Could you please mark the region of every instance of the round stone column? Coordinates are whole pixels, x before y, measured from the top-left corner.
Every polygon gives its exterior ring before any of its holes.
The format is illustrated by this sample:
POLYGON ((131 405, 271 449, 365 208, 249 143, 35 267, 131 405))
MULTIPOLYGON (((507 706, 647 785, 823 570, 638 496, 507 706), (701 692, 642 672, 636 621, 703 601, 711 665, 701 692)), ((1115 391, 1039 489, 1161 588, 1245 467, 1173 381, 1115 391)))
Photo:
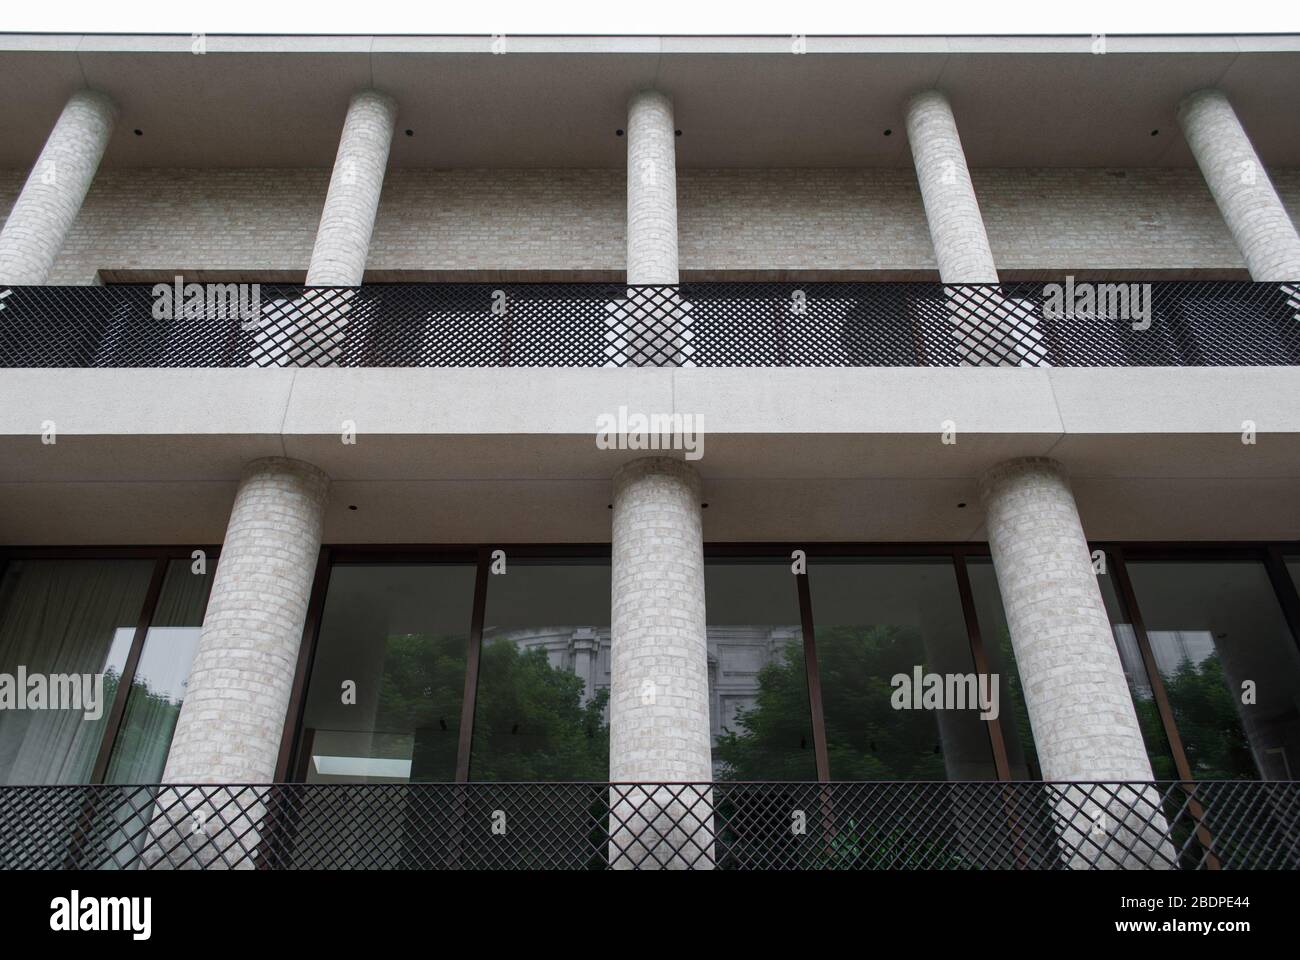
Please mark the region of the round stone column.
POLYGON ((1024 310, 995 291, 971 293, 956 289, 962 285, 999 284, 998 274, 951 106, 946 96, 938 90, 926 90, 911 97, 906 110, 907 133, 941 281, 951 286, 947 307, 957 352, 966 364, 985 366, 1036 364, 1044 358, 1028 328, 1032 321, 1024 310))
POLYGON ((1189 95, 1178 107, 1178 117, 1183 133, 1219 209, 1244 259, 1253 279, 1257 281, 1300 281, 1300 237, 1226 95, 1218 89, 1205 89, 1189 95))
POLYGON ((116 120, 117 108, 107 96, 96 91, 84 90, 74 93, 65 105, 0 233, 0 285, 37 285, 45 283, 94 178, 116 120))
POLYGON ((980 480, 992 556, 1044 781, 1110 782, 1112 787, 1057 790, 1058 827, 1071 866, 1126 867, 1160 866, 1168 848, 1152 790, 1113 787, 1115 781, 1151 781, 1152 771, 1071 489, 1059 463, 1046 458, 1024 458, 1003 463, 987 471, 980 480))
POLYGON ((252 462, 245 470, 234 502, 184 700, 166 764, 164 783, 268 783, 273 780, 321 540, 323 514, 329 482, 325 474, 310 464, 283 458, 268 458, 252 462))
POLYGON ((709 782, 712 778, 700 480, 695 470, 683 461, 651 456, 628 463, 615 475, 612 539, 610 750, 610 777, 613 782, 647 787, 611 787, 610 861, 615 868, 699 868, 713 866, 712 797, 708 789, 653 789, 651 783, 709 782))
POLYGON ((397 108, 394 100, 379 91, 365 90, 354 95, 349 105, 307 275, 307 286, 360 286, 363 277, 396 120, 397 108))
POLYGON ((914 96, 908 104, 906 114, 907 132, 941 280, 950 284, 997 284, 999 279, 952 110, 947 97, 938 90, 927 90, 914 96))
POLYGON ((633 96, 628 104, 627 138, 627 283, 632 284, 675 285, 679 282, 675 150, 675 126, 672 100, 660 91, 646 90, 633 96))

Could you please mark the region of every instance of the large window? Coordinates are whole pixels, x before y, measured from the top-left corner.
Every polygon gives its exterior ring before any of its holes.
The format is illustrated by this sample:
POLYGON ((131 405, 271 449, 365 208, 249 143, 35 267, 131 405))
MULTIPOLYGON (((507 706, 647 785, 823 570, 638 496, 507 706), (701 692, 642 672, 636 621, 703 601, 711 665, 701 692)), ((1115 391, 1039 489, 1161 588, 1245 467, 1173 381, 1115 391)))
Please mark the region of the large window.
POLYGON ((186 684, 197 648, 212 580, 212 570, 197 575, 188 559, 173 559, 168 565, 166 576, 127 696, 123 718, 114 744, 106 780, 115 783, 154 783, 161 780, 170 743, 184 699, 186 684))
POLYGON ((1285 620, 1264 564, 1257 560, 1162 561, 1131 559, 1126 564, 1155 664, 1167 696, 1192 777, 1199 779, 1293 779, 1300 775, 1300 653, 1285 620))
POLYGON ((474 564, 339 564, 331 572, 303 721, 304 767, 301 771, 307 782, 392 782, 451 781, 456 775, 475 575, 474 564))
POLYGON ((928 558, 913 561, 878 560, 818 562, 810 574, 815 627, 831 778, 838 780, 980 780, 997 778, 986 722, 980 719, 979 701, 968 694, 979 689, 952 559, 928 558), (934 689, 937 676, 943 692, 937 697, 926 694, 934 689), (960 691, 964 699, 960 704, 949 694, 960 691))
POLYGON ((486 604, 475 706, 469 778, 482 781, 608 780, 609 733, 607 715, 610 675, 610 573, 608 560, 520 560, 507 561, 504 572, 488 574, 486 604))
POLYGON ((0 710, 0 784, 153 783, 159 781, 181 704, 216 561, 211 554, 200 562, 143 551, 129 558, 110 554, 57 557, 17 551, 5 558, 0 584, 0 679, 19 700, 0 710))
MULTIPOLYGON (((719 780, 972 780, 1041 778, 1030 717, 992 561, 979 545, 863 551, 846 546, 807 547, 807 576, 796 575, 789 550, 723 545, 706 549, 705 575, 708 675, 713 774, 719 780)), ((606 780, 609 771, 610 573, 607 547, 512 548, 501 569, 488 548, 371 559, 337 558, 328 581, 298 742, 298 774, 311 781, 523 781, 606 780)), ((1172 560, 1114 546, 1097 581, 1156 778, 1295 777, 1300 740, 1300 660, 1292 630, 1299 602, 1292 582, 1300 563, 1274 550, 1225 549, 1222 558, 1175 554, 1172 560)), ((145 725, 129 707, 124 732, 145 725)))
POLYGON ((720 779, 757 780, 815 780, 817 771, 797 583, 788 557, 769 560, 714 560, 705 567, 709 683, 714 775, 720 779))
POLYGON ((1042 779, 1034 743, 1031 724, 994 568, 990 558, 967 558, 966 564, 983 647, 990 672, 999 678, 999 729, 1006 747, 1010 778, 1014 780, 1042 779))

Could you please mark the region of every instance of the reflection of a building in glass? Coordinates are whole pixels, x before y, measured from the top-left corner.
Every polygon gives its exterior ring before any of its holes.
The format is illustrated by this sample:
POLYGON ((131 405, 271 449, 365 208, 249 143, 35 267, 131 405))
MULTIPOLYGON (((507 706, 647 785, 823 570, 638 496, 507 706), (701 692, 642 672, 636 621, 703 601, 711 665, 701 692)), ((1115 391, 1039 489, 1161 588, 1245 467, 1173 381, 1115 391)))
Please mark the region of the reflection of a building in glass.
MULTIPOLYGON (((711 734, 715 739, 725 732, 741 732, 743 726, 738 719, 738 711, 754 708, 759 689, 759 673, 765 665, 781 657, 788 643, 801 637, 799 626, 728 626, 709 626, 707 636, 711 734)), ((610 687, 610 628, 556 626, 504 631, 485 627, 483 643, 510 638, 522 650, 544 649, 552 669, 575 673, 584 681, 584 703, 610 687)))

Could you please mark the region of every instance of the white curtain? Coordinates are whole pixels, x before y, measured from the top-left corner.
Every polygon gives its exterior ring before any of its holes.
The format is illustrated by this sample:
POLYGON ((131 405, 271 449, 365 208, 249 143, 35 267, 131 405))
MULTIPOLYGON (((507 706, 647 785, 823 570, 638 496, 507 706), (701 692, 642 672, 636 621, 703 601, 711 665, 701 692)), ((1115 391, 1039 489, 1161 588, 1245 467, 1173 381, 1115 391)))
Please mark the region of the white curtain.
POLYGON ((83 710, 0 710, 0 784, 86 783, 89 779, 116 688, 141 612, 153 568, 153 560, 98 559, 13 560, 6 566, 0 586, 0 672, 16 677, 20 664, 29 674, 105 674, 100 717, 88 720, 83 710))

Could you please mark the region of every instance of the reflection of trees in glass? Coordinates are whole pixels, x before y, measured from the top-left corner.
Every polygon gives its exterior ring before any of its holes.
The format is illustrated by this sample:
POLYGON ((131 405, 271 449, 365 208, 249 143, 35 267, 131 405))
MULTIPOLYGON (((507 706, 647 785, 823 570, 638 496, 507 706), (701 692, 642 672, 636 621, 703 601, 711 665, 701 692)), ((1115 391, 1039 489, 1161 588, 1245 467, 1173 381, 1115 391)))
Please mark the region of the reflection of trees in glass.
POLYGON ((387 637, 384 670, 373 728, 379 731, 409 731, 414 733, 415 741, 410 780, 416 782, 452 780, 455 772, 460 708, 463 700, 466 663, 466 642, 464 636, 408 634, 387 637))
POLYGON ((481 654, 471 765, 472 778, 477 781, 608 780, 609 729, 604 717, 608 693, 602 690, 584 705, 584 680, 567 670, 552 668, 544 648, 520 649, 513 640, 503 639, 485 644, 481 654))
MULTIPOLYGON (((1227 684, 1218 655, 1213 653, 1198 664, 1184 658, 1175 671, 1162 677, 1192 774, 1196 779, 1258 779, 1259 775, 1237 709, 1232 691, 1227 684)), ((1135 703, 1146 742, 1163 742, 1164 732, 1154 700, 1146 698, 1135 703)), ((1163 754, 1151 759, 1156 779, 1178 779, 1172 759, 1163 754)))
POLYGON ((724 728, 714 747, 714 756, 719 768, 718 777, 725 780, 810 780, 816 778, 816 764, 811 742, 811 722, 803 648, 801 640, 791 640, 758 672, 758 690, 753 707, 737 709, 735 721, 740 730, 724 728))
MULTIPOLYGON (((822 684, 826 731, 831 777, 837 780, 944 780, 946 775, 934 713, 920 710, 896 710, 892 708, 890 678, 901 672, 911 676, 914 666, 925 662, 919 630, 892 626, 846 627, 818 628, 817 649, 822 684)), ((791 752, 772 751, 771 744, 789 738, 789 732, 808 729, 809 720, 802 652, 796 643, 789 645, 781 659, 770 662, 759 674, 759 693, 754 708, 743 712, 744 730, 721 737, 717 749, 728 779, 761 779, 772 775, 766 772, 794 760, 791 752)))

